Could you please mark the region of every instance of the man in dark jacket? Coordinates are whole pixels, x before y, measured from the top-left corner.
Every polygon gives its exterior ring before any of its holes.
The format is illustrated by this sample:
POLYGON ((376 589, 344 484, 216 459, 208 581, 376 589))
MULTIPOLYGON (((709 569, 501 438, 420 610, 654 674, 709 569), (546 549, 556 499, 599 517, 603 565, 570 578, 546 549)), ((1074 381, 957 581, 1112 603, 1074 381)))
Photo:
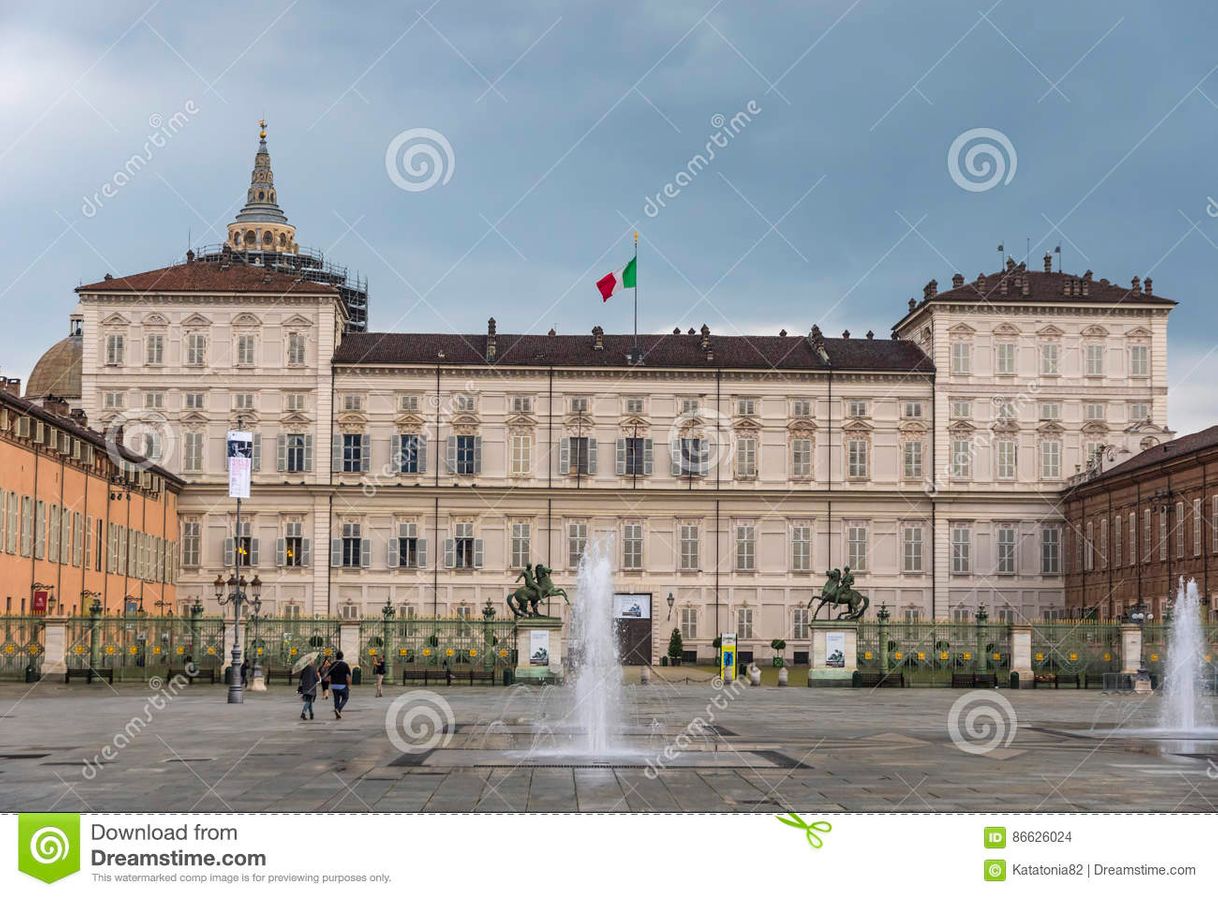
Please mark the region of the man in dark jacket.
POLYGON ((337 720, 342 718, 341 712, 348 700, 351 677, 351 668, 343 659, 343 651, 337 651, 335 663, 330 667, 329 673, 330 681, 330 688, 333 694, 334 713, 337 720))
POLYGON ((301 696, 302 702, 301 720, 306 719, 306 713, 308 719, 312 720, 314 716, 313 704, 316 696, 319 679, 317 669, 311 661, 300 670, 298 690, 301 696))

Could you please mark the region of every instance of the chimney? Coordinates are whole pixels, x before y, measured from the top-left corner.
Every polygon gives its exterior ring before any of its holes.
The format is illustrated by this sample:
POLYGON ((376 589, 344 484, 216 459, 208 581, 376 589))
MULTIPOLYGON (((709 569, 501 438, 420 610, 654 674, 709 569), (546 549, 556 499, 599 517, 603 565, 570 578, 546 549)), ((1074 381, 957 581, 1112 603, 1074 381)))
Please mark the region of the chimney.
POLYGON ((17 378, 0 377, 0 389, 4 392, 19 398, 21 397, 21 380, 17 378))
POLYGON ((908 301, 908 308, 911 312, 915 310, 917 304, 915 299, 911 296, 908 301))
POLYGON ((1006 297, 1008 289, 1008 278, 1005 276, 1001 276, 999 283, 999 294, 1006 297))
POLYGON ((842 334, 842 338, 847 340, 850 339, 850 332, 848 329, 844 329, 842 334))
POLYGON ((781 337, 785 337, 789 334, 785 328, 780 330, 779 335, 781 337))
POLYGON ((1026 297, 1030 295, 1030 280, 1024 275, 1021 279, 1021 294, 1026 297))
POLYGON ((188 264, 192 263, 195 259, 195 254, 192 249, 188 249, 186 256, 186 263, 188 264))
POLYGON ((1014 259, 1009 256, 1006 261, 1006 270, 1009 272, 1014 270, 1016 265, 1014 259))
POLYGON ((1141 294, 1141 285, 1139 276, 1134 276, 1131 281, 1131 292, 1135 294, 1141 294))
POLYGON ((1045 273, 1052 273, 1052 255, 1047 251, 1043 257, 1043 269, 1045 273))
POLYGON ((935 297, 937 293, 937 281, 933 279, 928 282, 924 288, 924 299, 930 299, 935 297))
POLYGON ((672 330, 673 335, 680 335, 681 333, 679 326, 674 328, 673 332, 672 330))
POLYGON ((984 291, 986 287, 987 281, 984 273, 979 273, 976 282, 977 289, 980 291, 984 291))
POLYGON ((489 363, 495 361, 497 354, 497 330, 495 317, 488 318, 488 324, 486 348, 486 359, 489 363))
POLYGON ((42 407, 51 413, 61 417, 68 417, 70 410, 68 402, 64 399, 60 397, 52 395, 46 395, 42 401, 42 407))
POLYGON ((599 325, 595 325, 592 331, 594 339, 593 347, 595 351, 600 351, 604 349, 604 329, 599 325))
POLYGON ((952 279, 952 286, 954 289, 962 286, 964 281, 963 275, 959 273, 954 273, 952 279))
POLYGON ((701 348, 705 351, 709 350, 710 346, 710 329, 707 324, 703 323, 700 329, 701 339, 701 348))
POLYGON ((72 408, 69 414, 69 418, 78 425, 83 428, 87 428, 88 424, 88 419, 83 409, 79 408, 72 408))
POLYGON ((873 330, 869 330, 866 334, 866 339, 873 340, 875 335, 873 330))
POLYGON ((113 275, 109 273, 106 273, 103 279, 105 281, 112 281, 113 279, 113 275))
POLYGON ((1153 282, 1151 277, 1147 277, 1144 282, 1144 291, 1147 296, 1153 295, 1153 282))
POLYGON ((550 338, 556 336, 556 331, 554 328, 550 328, 547 334, 550 338))

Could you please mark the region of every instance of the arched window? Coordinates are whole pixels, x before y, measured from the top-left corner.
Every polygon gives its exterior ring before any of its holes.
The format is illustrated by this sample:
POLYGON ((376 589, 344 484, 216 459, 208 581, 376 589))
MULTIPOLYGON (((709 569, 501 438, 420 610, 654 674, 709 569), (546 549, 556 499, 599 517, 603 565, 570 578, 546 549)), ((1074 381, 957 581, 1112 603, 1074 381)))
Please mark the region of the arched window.
POLYGON ((265 198, 265 192, 259 189, 258 194, 258 200, 262 202, 265 198))
POLYGON ((252 246, 256 246, 257 242, 254 230, 248 230, 245 235, 245 239, 244 242, 252 246))

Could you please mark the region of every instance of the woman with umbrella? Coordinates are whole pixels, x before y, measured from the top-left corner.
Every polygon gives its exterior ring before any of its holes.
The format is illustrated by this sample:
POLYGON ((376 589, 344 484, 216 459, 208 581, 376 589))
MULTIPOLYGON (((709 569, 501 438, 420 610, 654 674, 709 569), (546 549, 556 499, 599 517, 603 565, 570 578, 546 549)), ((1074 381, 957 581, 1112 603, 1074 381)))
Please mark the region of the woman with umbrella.
POLYGON ((298 692, 300 693, 302 702, 301 719, 314 719, 314 713, 313 706, 319 682, 318 671, 310 657, 299 669, 299 681, 298 692))

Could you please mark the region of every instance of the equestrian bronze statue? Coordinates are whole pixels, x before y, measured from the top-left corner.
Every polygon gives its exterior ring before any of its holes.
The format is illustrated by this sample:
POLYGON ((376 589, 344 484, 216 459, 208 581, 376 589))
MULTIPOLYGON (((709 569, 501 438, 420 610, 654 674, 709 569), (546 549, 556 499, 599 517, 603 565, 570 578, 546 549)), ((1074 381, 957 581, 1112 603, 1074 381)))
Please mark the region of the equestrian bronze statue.
POLYGON ((561 596, 568 605, 570 603, 564 590, 555 586, 551 578, 552 570, 541 564, 527 564, 515 580, 525 580, 523 585, 507 596, 506 603, 516 618, 543 616, 539 608, 542 601, 550 597, 561 596))
POLYGON ((854 575, 847 566, 840 570, 836 568, 826 572, 827 580, 823 586, 821 594, 810 601, 807 607, 811 608, 813 603, 819 601, 813 616, 814 621, 823 607, 845 606, 835 619, 849 621, 860 619, 869 605, 869 598, 853 588, 854 575))

